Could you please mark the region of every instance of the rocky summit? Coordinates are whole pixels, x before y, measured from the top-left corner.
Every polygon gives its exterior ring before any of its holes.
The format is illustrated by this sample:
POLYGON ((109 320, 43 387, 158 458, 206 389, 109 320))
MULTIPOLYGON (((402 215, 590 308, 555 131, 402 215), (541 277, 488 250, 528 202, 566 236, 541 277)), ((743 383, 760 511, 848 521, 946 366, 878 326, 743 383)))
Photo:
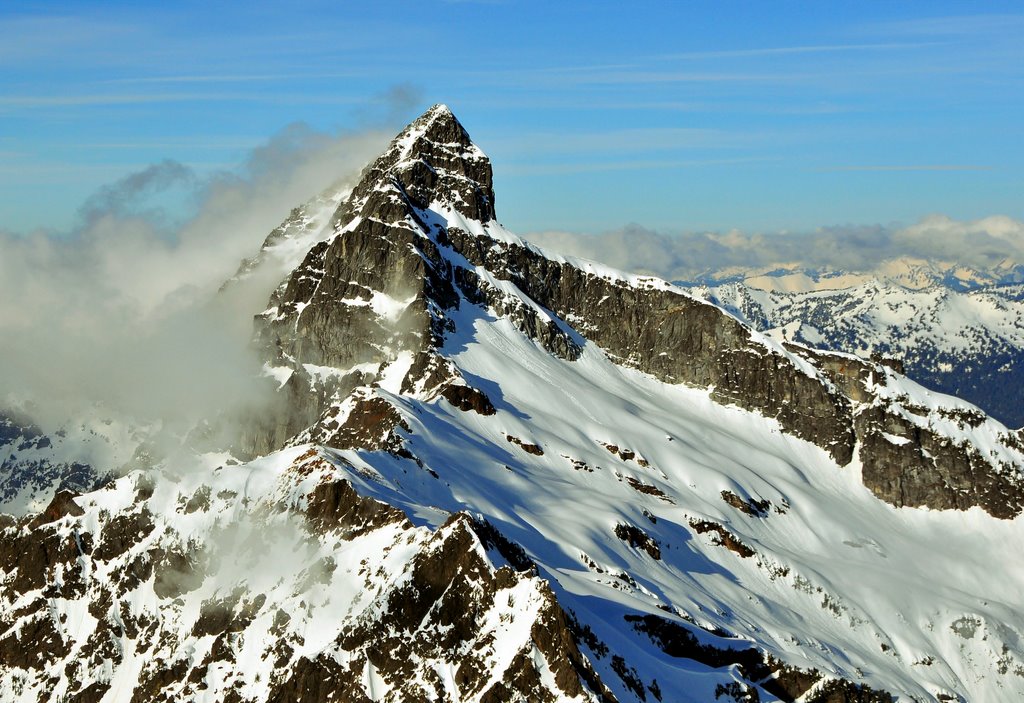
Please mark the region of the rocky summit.
POLYGON ((727 311, 667 282, 541 251, 497 222, 491 164, 449 109, 438 104, 408 126, 350 189, 321 195, 294 210, 238 275, 287 255, 290 271, 255 320, 254 339, 277 402, 243 419, 240 441, 220 451, 171 458, 104 483, 56 494, 45 510, 0 522, 0 699, 15 701, 786 701, 1015 701, 1024 693, 1024 578, 1015 566, 1024 543, 1024 438, 964 401, 927 390, 887 365, 761 335, 727 311))

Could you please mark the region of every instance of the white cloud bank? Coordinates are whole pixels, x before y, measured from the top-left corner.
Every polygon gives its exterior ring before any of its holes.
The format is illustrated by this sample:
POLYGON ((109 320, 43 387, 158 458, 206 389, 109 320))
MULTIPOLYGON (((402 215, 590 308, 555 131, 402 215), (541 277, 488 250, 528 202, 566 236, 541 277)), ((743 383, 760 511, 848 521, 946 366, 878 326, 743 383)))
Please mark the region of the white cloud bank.
POLYGON ((912 258, 955 263, 987 271, 1007 261, 1024 264, 1024 222, 1003 216, 995 216, 973 221, 958 221, 942 215, 932 215, 909 227, 861 226, 835 226, 804 233, 751 234, 738 231, 724 232, 667 234, 632 225, 616 230, 595 235, 561 232, 542 232, 526 235, 527 239, 543 247, 570 255, 596 260, 627 270, 652 274, 670 280, 692 281, 703 275, 734 268, 758 269, 796 265, 807 269, 872 271, 885 261, 902 258, 912 258))
POLYGON ((112 413, 144 422, 159 421, 179 427, 255 401, 253 379, 261 369, 249 346, 252 315, 262 309, 277 280, 257 276, 219 295, 218 289, 236 270, 241 260, 256 253, 267 234, 295 207, 338 180, 351 179, 365 163, 382 149, 391 133, 369 130, 352 134, 328 135, 294 124, 252 152, 238 175, 223 174, 203 181, 184 165, 167 160, 101 189, 81 207, 79 228, 70 233, 0 234, 0 404, 31 400, 37 421, 52 427, 99 402, 112 413), (160 205, 184 194, 193 202, 190 217, 174 224, 160 205))

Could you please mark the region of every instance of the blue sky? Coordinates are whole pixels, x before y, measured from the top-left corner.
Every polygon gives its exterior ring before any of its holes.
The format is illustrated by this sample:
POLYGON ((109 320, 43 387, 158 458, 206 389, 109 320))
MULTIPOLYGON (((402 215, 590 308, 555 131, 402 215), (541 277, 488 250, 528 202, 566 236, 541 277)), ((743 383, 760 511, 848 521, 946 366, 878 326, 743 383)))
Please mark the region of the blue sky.
POLYGON ((912 222, 932 212, 966 220, 996 214, 1024 218, 1024 10, 1022 3, 862 2, 443 2, 83 2, 5 2, 0 7, 0 230, 70 229, 83 202, 101 186, 168 158, 204 174, 238 168, 252 149, 294 122, 330 133, 380 127, 396 130, 433 102, 447 102, 494 162, 500 220, 516 231, 600 232, 632 223, 663 230, 808 230, 824 224, 912 222))

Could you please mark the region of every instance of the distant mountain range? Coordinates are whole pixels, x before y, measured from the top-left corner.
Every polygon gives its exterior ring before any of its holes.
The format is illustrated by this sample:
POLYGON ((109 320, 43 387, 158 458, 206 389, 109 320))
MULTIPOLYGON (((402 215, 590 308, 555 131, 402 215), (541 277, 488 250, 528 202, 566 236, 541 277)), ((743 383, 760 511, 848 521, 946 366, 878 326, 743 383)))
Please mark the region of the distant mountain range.
POLYGON ((867 271, 850 271, 822 268, 810 268, 795 264, 753 268, 733 267, 704 273, 693 277, 692 283, 714 286, 730 283, 743 283, 751 288, 781 293, 803 293, 847 289, 871 283, 911 290, 942 288, 957 292, 965 292, 1024 283, 1024 265, 1009 259, 1003 259, 991 267, 983 268, 968 266, 954 262, 903 257, 882 261, 867 271))
POLYGON ((793 266, 766 270, 730 270, 707 274, 690 287, 695 293, 726 308, 757 329, 776 339, 856 354, 864 358, 884 357, 898 362, 908 375, 928 387, 972 401, 1011 427, 1024 427, 1024 294, 1021 266, 1008 262, 984 271, 946 263, 904 259, 885 262, 870 272, 808 270, 793 266))

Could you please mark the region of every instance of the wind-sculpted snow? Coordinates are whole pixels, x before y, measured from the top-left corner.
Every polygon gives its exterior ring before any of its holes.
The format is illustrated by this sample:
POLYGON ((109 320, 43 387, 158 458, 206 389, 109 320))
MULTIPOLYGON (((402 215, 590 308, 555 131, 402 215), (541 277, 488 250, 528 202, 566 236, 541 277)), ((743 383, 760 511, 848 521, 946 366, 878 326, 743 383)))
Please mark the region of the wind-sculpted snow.
POLYGON ((490 164, 448 109, 437 105, 400 134, 318 232, 303 234, 312 246, 256 319, 256 338, 281 403, 251 420, 242 452, 263 456, 243 463, 223 453, 128 476, 71 501, 65 493, 41 517, 4 523, 0 639, 3 694, 14 700, 133 700, 762 701, 1018 700, 1024 689, 1024 573, 1021 569, 1024 439, 963 401, 932 393, 883 365, 762 336, 723 310, 663 281, 544 253, 504 229, 494 218, 490 164))

